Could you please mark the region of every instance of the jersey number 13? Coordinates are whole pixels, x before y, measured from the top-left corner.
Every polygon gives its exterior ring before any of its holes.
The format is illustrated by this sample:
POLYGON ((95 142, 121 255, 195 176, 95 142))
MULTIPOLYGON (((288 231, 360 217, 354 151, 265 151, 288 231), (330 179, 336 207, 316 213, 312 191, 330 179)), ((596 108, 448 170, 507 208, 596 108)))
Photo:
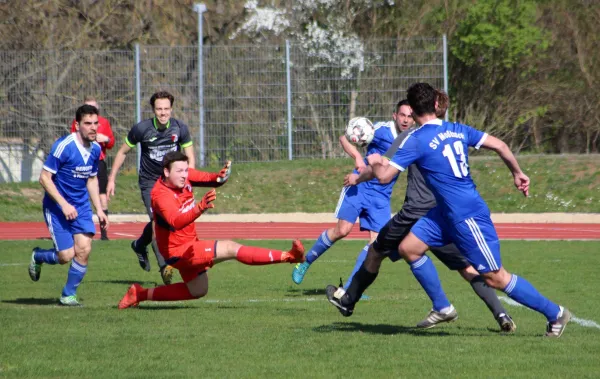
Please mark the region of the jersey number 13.
POLYGON ((464 148, 461 141, 455 141, 453 144, 454 149, 453 150, 450 144, 445 145, 442 153, 448 160, 455 176, 459 178, 466 177, 469 175, 468 169, 468 165, 466 161, 466 156, 464 152, 464 148), (459 156, 459 162, 457 162, 456 156, 459 156), (460 168, 458 167, 460 162, 460 168))

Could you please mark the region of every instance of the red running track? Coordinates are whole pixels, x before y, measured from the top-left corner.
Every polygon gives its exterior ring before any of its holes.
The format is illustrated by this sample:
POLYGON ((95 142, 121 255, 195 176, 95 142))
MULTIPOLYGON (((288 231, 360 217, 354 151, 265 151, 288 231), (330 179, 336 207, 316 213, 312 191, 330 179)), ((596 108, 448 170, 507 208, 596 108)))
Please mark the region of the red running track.
MULTIPOLYGON (((277 223, 237 223, 216 222, 212 223, 195 223, 199 238, 204 239, 290 239, 296 238, 305 239, 315 239, 325 229, 333 226, 333 223, 293 223, 289 222, 277 223)), ((500 239, 533 240, 600 240, 600 224, 496 224, 500 239)), ((0 240, 27 240, 45 238, 49 238, 49 233, 44 222, 23 223, 19 222, 10 223, 0 223, 0 240)), ((133 239, 140 235, 145 223, 114 223, 110 225, 109 234, 110 239, 133 239)), ((369 235, 365 232, 360 232, 357 225, 347 238, 354 239, 367 239, 369 235)))

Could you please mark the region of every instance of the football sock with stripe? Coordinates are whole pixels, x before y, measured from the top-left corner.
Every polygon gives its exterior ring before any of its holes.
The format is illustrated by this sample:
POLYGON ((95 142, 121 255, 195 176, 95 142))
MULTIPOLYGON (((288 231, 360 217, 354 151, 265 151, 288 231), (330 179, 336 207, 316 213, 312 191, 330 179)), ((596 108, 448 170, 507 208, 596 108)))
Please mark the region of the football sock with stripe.
POLYGON ((542 295, 525 279, 516 275, 512 274, 511 279, 503 291, 512 299, 532 309, 544 314, 549 322, 556 321, 560 310, 559 306, 542 295))
POLYGON ((306 262, 311 264, 330 248, 334 244, 329 238, 327 234, 327 230, 324 230, 306 255, 306 262))
POLYGON ((348 300, 351 304, 347 304, 344 300, 345 297, 342 298, 343 304, 344 306, 353 304, 359 301, 361 297, 364 292, 375 280, 379 272, 371 273, 365 268, 364 263, 355 274, 351 281, 346 294, 348 296, 348 300))
POLYGON ((487 285, 483 277, 479 275, 472 279, 470 283, 474 291, 484 302, 495 317, 502 313, 507 313, 505 309, 500 302, 497 296, 495 289, 487 285))
POLYGON ((78 287, 82 281, 87 271, 87 265, 83 265, 78 262, 74 259, 72 259, 70 268, 68 274, 67 281, 62 291, 62 295, 63 297, 75 295, 78 287))
POLYGON ((34 259, 37 264, 45 263, 46 264, 54 265, 59 263, 58 256, 58 255, 55 249, 40 249, 38 248, 36 252, 35 254, 34 252, 34 259))
POLYGON ((249 265, 264 265, 277 263, 281 262, 282 251, 278 250, 265 249, 265 248, 249 246, 243 246, 237 251, 236 259, 240 262, 249 265))
POLYGON ((343 287, 347 291, 349 287, 353 279, 353 278, 358 271, 362 265, 366 258, 367 254, 370 244, 367 244, 360 253, 357 258, 356 261, 355 265, 352 272, 343 287))
POLYGON ((423 255, 422 257, 413 262, 409 263, 411 270, 433 303, 433 309, 436 311, 441 311, 451 305, 444 292, 441 285, 437 271, 432 261, 429 259, 427 255, 423 255))

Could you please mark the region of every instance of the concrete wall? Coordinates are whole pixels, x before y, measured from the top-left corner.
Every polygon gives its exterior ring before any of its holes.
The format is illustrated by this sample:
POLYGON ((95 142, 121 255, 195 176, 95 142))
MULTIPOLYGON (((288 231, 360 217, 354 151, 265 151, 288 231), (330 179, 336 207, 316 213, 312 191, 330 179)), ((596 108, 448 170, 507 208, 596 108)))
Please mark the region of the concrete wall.
POLYGON ((18 140, 10 141, 0 141, 0 183, 37 181, 43 166, 44 154, 42 150, 35 151, 18 140))

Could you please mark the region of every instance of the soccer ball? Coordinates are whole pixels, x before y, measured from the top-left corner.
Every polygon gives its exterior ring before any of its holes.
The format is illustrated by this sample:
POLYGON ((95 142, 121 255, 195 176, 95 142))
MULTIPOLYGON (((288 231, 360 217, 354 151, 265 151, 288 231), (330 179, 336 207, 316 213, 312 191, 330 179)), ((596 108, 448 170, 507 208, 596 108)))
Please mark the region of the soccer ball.
POLYGON ((355 117, 349 121, 345 131, 345 135, 348 140, 352 143, 357 145, 363 147, 369 144, 373 140, 375 131, 372 122, 368 119, 364 117, 355 117))

